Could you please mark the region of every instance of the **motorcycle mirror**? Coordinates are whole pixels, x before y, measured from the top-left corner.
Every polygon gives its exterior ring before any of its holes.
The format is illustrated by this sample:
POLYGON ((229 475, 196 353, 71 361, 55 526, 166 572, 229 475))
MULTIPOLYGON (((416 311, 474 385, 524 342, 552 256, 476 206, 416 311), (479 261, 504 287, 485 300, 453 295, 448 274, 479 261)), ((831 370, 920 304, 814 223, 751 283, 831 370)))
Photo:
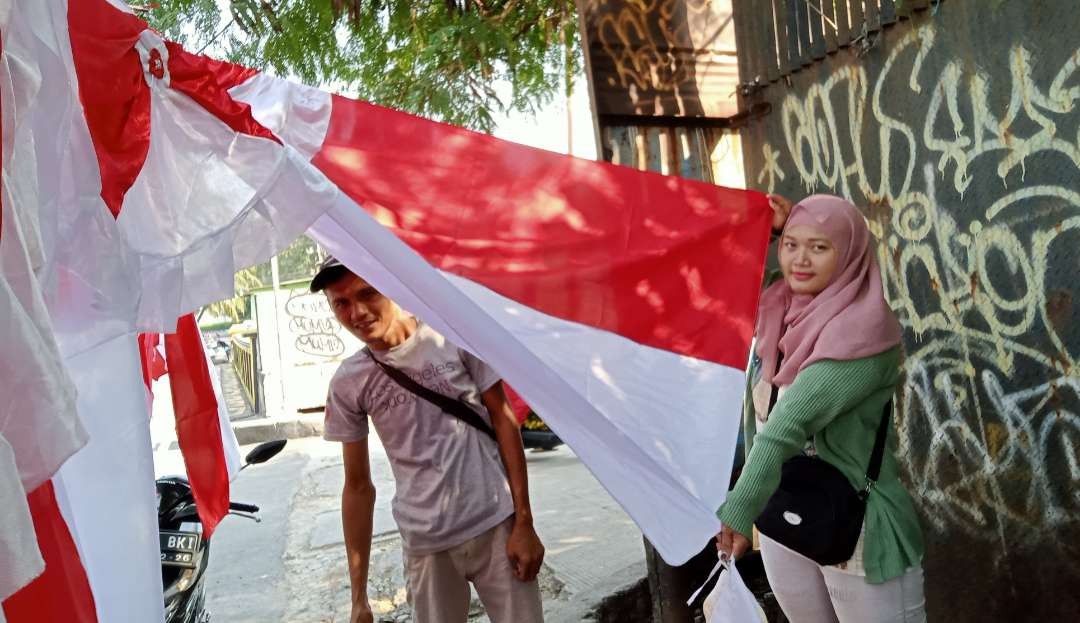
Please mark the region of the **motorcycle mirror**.
POLYGON ((287 440, 283 439, 263 443, 258 445, 249 452, 245 458, 246 464, 259 464, 267 461, 279 453, 283 449, 286 444, 287 440))

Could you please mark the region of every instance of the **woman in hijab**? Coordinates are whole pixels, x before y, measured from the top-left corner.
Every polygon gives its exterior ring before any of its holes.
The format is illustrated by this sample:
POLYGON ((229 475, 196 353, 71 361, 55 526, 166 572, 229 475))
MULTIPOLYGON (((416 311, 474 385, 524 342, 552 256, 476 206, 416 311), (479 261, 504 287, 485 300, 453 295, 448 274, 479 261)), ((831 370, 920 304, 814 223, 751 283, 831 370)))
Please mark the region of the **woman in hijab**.
MULTIPOLYGON (((783 278, 764 291, 757 328, 756 354, 761 358, 764 382, 778 387, 778 399, 758 433, 741 476, 717 514, 724 526, 716 544, 724 555, 737 558, 750 547, 754 523, 780 482, 781 464, 804 450, 810 438, 815 455, 841 471, 856 489, 861 490, 883 410, 899 380, 901 328, 884 298, 881 278, 866 223, 856 207, 839 197, 815 194, 792 207, 783 197, 770 196, 781 231, 778 256, 783 278)), ((822 566, 760 533, 761 552, 772 590, 791 623, 860 623, 925 621, 922 568, 923 540, 912 500, 898 478, 895 436, 890 425, 880 474, 868 497, 863 528, 852 559, 839 565, 822 566)))

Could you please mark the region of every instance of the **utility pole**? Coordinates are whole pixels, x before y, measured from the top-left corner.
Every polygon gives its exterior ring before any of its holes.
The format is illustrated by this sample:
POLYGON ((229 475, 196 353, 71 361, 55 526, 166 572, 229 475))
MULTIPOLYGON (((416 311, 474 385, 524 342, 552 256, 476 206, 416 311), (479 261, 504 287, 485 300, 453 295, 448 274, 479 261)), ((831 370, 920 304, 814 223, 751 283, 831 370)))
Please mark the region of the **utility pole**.
POLYGON ((710 540, 700 552, 684 564, 676 567, 666 564, 647 539, 643 539, 645 548, 649 588, 652 605, 652 623, 694 623, 705 595, 701 595, 693 605, 687 605, 687 600, 704 581, 717 560, 717 556, 714 544, 710 540))
POLYGON ((573 77, 571 66, 573 52, 568 30, 573 25, 566 12, 566 5, 563 6, 562 25, 560 29, 560 38, 564 51, 564 77, 567 132, 567 147, 565 152, 569 155, 573 155, 573 128, 572 111, 573 77))
POLYGON ((282 312, 283 306, 281 298, 280 275, 277 254, 270 259, 271 268, 275 333, 275 343, 277 350, 277 369, 279 397, 279 408, 283 414, 286 409, 286 396, 284 376, 285 368, 285 351, 282 341, 282 312))

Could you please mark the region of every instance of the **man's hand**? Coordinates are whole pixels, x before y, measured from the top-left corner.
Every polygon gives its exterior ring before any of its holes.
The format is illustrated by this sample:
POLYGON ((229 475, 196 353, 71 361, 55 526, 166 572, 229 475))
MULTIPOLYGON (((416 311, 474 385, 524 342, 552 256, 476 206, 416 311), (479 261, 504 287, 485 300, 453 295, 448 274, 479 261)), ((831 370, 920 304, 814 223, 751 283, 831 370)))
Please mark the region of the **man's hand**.
POLYGON ((514 576, 517 580, 525 582, 535 579, 539 571, 543 561, 545 550, 532 525, 515 523, 508 540, 506 548, 514 576))
POLYGON ((792 203, 783 196, 774 194, 767 195, 770 206, 774 213, 772 225, 772 229, 776 231, 782 231, 786 224, 788 218, 792 209, 792 203))
POLYGON ((373 615, 366 597, 358 602, 353 602, 349 623, 374 623, 373 615))
POLYGON ((725 525, 720 533, 716 535, 717 550, 722 553, 722 558, 733 561, 741 558, 744 553, 750 549, 751 544, 748 538, 744 536, 740 533, 725 525))
POLYGON ((507 399, 500 381, 482 393, 481 398, 490 415, 492 425, 495 431, 501 459, 506 470, 514 506, 514 522, 506 547, 514 577, 520 581, 531 581, 537 576, 544 557, 544 548, 534 530, 528 492, 527 472, 521 436, 517 421, 507 399))

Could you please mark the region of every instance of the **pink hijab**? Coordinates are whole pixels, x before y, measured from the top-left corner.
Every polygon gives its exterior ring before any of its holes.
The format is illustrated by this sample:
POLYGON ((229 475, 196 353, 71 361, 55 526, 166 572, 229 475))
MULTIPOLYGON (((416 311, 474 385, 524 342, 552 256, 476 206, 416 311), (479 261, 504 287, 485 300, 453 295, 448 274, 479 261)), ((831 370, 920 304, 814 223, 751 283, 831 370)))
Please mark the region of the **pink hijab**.
POLYGON ((756 333, 757 337, 756 352, 763 359, 763 380, 782 386, 790 384, 804 367, 821 360, 852 360, 878 354, 897 346, 901 339, 901 328, 893 312, 885 301, 879 268, 870 245, 871 236, 858 209, 846 200, 830 195, 812 195, 794 206, 784 229, 807 224, 825 234, 837 249, 839 256, 836 272, 828 286, 817 295, 795 295, 783 279, 768 288, 762 296, 756 333), (774 375, 778 351, 784 352, 781 369, 774 375))

